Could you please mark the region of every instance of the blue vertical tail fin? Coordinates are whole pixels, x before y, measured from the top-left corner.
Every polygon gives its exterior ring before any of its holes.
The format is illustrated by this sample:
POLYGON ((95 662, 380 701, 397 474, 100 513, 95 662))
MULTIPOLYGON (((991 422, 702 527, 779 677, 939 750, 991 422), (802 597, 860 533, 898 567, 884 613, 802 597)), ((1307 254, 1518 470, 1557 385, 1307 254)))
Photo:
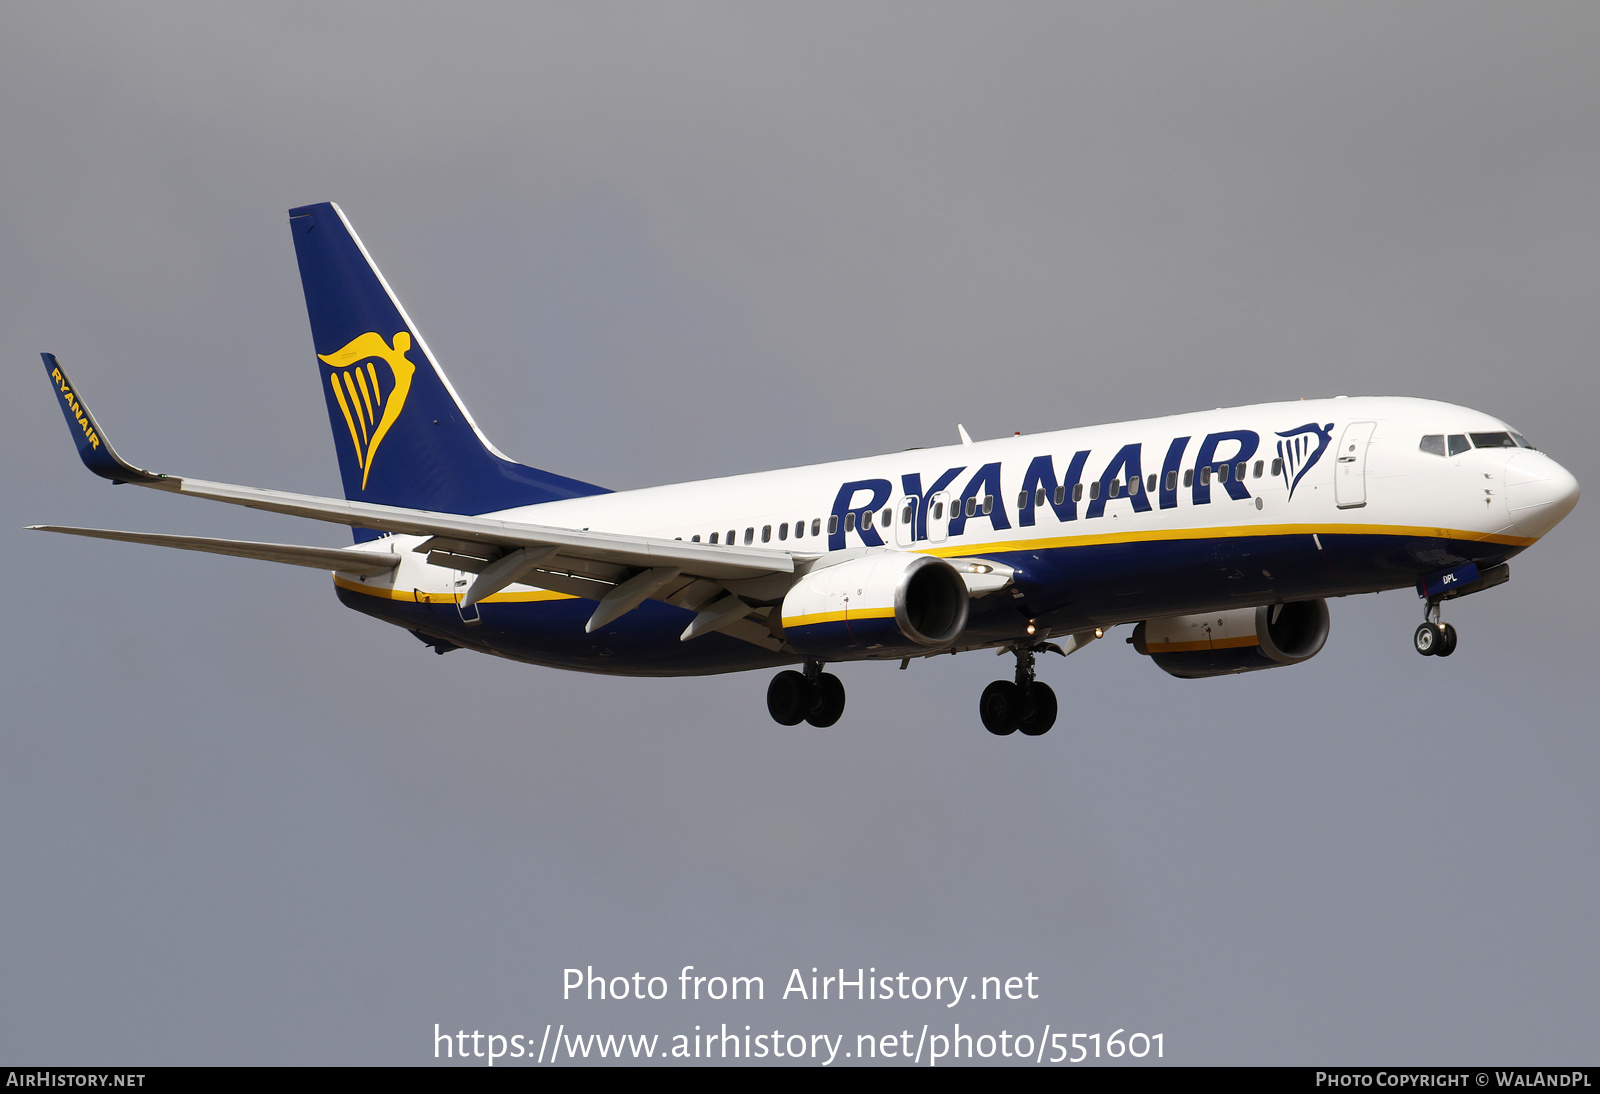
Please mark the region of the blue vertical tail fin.
MULTIPOLYGON (((289 215, 323 390, 329 413, 346 499, 472 515, 553 500, 606 493, 604 488, 516 463, 499 452, 482 434, 340 209, 331 202, 290 209, 289 215)), ((357 540, 373 535, 358 531, 357 540)))

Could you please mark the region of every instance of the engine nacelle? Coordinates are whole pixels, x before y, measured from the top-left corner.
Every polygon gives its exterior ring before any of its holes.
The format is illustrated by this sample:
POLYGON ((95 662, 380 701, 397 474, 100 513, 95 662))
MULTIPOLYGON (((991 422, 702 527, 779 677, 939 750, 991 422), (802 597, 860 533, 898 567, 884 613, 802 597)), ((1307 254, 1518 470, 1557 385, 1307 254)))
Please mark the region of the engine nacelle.
POLYGON ((1162 669, 1175 677, 1195 679, 1279 667, 1306 661, 1321 650, 1329 634, 1330 619, 1325 600, 1317 599, 1207 614, 1156 618, 1137 624, 1131 641, 1139 653, 1149 656, 1162 669))
POLYGON ((929 648, 951 644, 967 626, 969 603, 968 587, 953 566, 938 557, 902 552, 881 552, 814 570, 789 590, 780 608, 783 637, 797 652, 825 659, 838 659, 842 656, 902 656, 926 653, 929 648))

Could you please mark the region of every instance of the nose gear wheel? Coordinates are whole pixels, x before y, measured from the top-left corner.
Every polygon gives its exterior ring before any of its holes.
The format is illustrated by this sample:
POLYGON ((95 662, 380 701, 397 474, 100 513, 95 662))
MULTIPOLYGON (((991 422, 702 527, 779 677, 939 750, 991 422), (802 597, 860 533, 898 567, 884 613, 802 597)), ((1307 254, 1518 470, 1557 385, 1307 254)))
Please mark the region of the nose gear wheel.
POLYGON ((1430 600, 1425 607, 1425 621, 1414 631, 1414 647, 1420 655, 1448 657, 1455 651, 1458 638, 1456 630, 1452 625, 1441 622, 1441 600, 1430 600))

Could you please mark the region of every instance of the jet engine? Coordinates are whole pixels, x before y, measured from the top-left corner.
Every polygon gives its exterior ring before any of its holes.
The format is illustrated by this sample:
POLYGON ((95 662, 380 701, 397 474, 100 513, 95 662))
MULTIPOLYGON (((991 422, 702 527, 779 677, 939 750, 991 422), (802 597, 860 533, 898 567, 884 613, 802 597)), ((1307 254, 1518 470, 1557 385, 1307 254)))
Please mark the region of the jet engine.
POLYGON ((799 653, 828 660, 865 656, 882 657, 915 655, 953 642, 967 626, 969 595, 966 583, 951 564, 937 557, 903 552, 880 552, 811 571, 789 590, 780 608, 782 637, 799 653))
POLYGON ((1138 652, 1151 658, 1161 669, 1176 677, 1194 679, 1280 667, 1308 660, 1322 649, 1329 633, 1330 619, 1325 600, 1317 599, 1203 614, 1157 618, 1138 623, 1130 640, 1138 652))

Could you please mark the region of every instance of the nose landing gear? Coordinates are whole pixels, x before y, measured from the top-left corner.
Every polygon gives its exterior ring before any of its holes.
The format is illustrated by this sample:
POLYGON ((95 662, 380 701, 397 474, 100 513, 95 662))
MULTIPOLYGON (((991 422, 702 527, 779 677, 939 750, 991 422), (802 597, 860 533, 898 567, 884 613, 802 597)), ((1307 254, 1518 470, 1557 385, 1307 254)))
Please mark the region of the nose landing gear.
POLYGON ((1457 633, 1454 627, 1441 621, 1441 602, 1430 600, 1425 609, 1425 621, 1414 631, 1414 647, 1420 655, 1448 657, 1455 651, 1457 644, 1457 633))
POLYGON ((776 675, 769 685, 767 700, 770 714, 780 725, 795 725, 803 721, 820 728, 831 726, 837 722, 844 711, 846 695, 842 684, 836 676, 822 672, 822 662, 808 659, 805 663, 804 673, 786 670, 776 675))
POLYGON ((1014 681, 998 680, 987 686, 980 699, 980 716, 986 729, 993 734, 1001 736, 1008 735, 1020 729, 1024 735, 1039 736, 1049 731, 1057 718, 1058 706, 1055 694, 1049 686, 1036 681, 1034 667, 1035 653, 1041 651, 1065 652, 1050 642, 1033 645, 1018 645, 1010 648, 1018 660, 1014 681))

